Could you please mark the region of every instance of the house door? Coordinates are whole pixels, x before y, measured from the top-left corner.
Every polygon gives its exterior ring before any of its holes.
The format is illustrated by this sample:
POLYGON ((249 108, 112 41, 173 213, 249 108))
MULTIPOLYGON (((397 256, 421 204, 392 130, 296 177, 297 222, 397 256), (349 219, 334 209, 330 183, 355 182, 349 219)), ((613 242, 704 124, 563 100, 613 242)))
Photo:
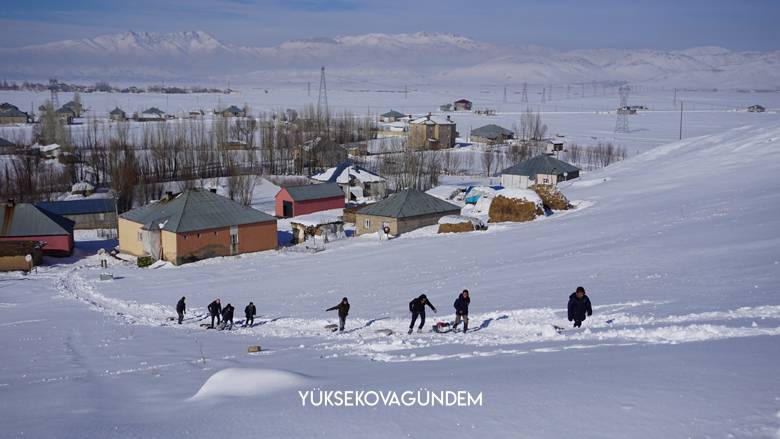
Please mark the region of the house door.
POLYGON ((236 226, 231 226, 230 229, 230 243, 231 255, 235 255, 238 254, 238 246, 239 242, 238 237, 238 227, 236 226))
POLYGON ((293 216, 293 206, 291 202, 289 201, 283 201, 283 217, 287 218, 293 216))

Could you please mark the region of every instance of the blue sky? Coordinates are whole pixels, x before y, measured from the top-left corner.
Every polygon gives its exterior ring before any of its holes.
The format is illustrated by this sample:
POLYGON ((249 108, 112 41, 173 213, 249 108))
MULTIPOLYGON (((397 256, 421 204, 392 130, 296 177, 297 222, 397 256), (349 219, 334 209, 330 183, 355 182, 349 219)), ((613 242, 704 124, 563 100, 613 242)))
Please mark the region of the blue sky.
POLYGON ((457 33, 483 41, 500 44, 534 44, 564 49, 605 47, 675 49, 697 46, 714 45, 740 50, 780 50, 780 34, 777 23, 780 18, 780 0, 676 0, 634 1, 546 0, 542 1, 480 0, 385 0, 381 1, 359 0, 121 0, 29 0, 23 1, 4 1, 0 18, 0 47, 10 47, 127 31, 171 31, 204 30, 224 42, 260 46, 274 45, 288 39, 322 37, 373 32, 395 33, 424 31, 457 33))

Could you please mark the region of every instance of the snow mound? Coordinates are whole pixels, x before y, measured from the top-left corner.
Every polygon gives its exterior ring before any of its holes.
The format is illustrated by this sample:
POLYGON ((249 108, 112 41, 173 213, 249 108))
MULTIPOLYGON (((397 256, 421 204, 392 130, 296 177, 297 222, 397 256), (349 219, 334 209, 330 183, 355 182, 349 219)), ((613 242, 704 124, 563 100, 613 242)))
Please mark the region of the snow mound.
POLYGON ((461 224, 469 222, 475 226, 480 226, 484 225, 482 221, 477 218, 460 215, 449 215, 442 217, 438 220, 438 224, 461 224))
POLYGON ((254 369, 228 368, 215 373, 204 383, 196 394, 189 399, 193 401, 198 401, 210 398, 233 397, 247 397, 264 395, 288 388, 303 385, 307 380, 305 376, 293 372, 270 369, 254 369))
POLYGON ((495 197, 500 196, 511 199, 533 202, 536 206, 541 207, 542 205, 542 201, 540 197, 534 191, 526 189, 505 188, 495 192, 495 197))

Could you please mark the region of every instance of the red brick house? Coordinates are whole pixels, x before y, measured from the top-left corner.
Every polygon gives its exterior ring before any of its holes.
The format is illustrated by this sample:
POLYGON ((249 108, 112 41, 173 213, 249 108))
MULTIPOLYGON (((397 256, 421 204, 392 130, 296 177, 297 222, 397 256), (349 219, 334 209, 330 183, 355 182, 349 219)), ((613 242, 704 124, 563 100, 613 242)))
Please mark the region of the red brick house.
POLYGON ((290 217, 303 215, 326 210, 337 209, 343 209, 345 205, 345 199, 343 190, 335 183, 317 184, 298 186, 284 187, 275 195, 275 213, 277 217, 290 217))
POLYGON ((74 246, 74 239, 73 235, 74 221, 53 213, 32 204, 9 202, 0 205, 0 243, 6 241, 34 241, 43 243, 43 254, 57 256, 68 256, 72 254, 74 246))

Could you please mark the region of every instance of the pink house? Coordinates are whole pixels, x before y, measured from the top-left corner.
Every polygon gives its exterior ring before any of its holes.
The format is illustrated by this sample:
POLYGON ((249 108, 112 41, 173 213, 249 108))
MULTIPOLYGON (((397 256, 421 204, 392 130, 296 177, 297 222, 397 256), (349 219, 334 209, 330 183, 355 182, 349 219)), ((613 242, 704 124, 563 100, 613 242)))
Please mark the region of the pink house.
POLYGON ((43 253, 47 255, 62 256, 72 255, 74 244, 73 229, 74 225, 73 221, 32 204, 24 203, 17 204, 12 200, 2 205, 0 209, 0 242, 7 241, 36 241, 44 243, 43 253))
POLYGON ((275 195, 275 213, 277 217, 290 217, 303 215, 326 210, 344 208, 345 204, 345 196, 343 191, 338 184, 332 183, 330 184, 317 184, 298 186, 284 187, 275 195))

